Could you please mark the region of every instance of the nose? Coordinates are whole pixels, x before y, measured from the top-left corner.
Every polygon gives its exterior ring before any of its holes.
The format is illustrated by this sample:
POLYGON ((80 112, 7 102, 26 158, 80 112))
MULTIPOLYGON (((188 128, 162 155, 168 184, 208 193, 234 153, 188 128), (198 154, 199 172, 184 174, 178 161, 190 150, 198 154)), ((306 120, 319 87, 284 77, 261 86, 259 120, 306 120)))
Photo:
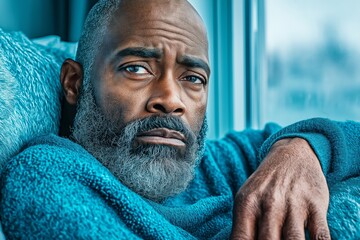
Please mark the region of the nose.
POLYGON ((151 97, 148 100, 146 108, 148 112, 162 114, 171 114, 179 116, 183 115, 186 109, 185 105, 180 98, 181 88, 177 82, 178 81, 171 78, 164 79, 160 79, 153 84, 151 97))

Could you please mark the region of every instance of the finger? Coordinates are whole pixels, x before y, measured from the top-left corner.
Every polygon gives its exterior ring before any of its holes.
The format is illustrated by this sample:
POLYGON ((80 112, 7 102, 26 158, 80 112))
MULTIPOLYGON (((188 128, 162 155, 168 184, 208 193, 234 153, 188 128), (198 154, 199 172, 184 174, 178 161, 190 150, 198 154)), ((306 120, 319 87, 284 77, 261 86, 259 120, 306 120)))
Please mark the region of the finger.
POLYGON ((266 201, 262 205, 262 209, 261 216, 258 222, 258 239, 281 239, 282 227, 284 222, 285 212, 285 205, 280 205, 274 201, 271 201, 268 197, 266 201))
POLYGON ((256 239, 256 217, 247 214, 248 217, 242 219, 238 218, 233 222, 233 226, 232 230, 231 237, 230 239, 243 240, 251 240, 256 239))
POLYGON ((331 238, 326 216, 328 211, 324 210, 324 211, 319 210, 317 211, 312 211, 309 216, 308 221, 307 227, 309 231, 311 239, 318 240, 330 240, 331 238))
POLYGON ((284 240, 285 239, 300 240, 304 240, 305 238, 305 227, 306 213, 298 208, 289 208, 288 211, 286 219, 283 228, 282 232, 284 240))
POLYGON ((231 235, 231 239, 235 239, 250 240, 256 239, 256 223, 257 217, 259 210, 256 200, 250 196, 244 197, 240 195, 236 197, 234 204, 234 211, 232 231, 231 235))

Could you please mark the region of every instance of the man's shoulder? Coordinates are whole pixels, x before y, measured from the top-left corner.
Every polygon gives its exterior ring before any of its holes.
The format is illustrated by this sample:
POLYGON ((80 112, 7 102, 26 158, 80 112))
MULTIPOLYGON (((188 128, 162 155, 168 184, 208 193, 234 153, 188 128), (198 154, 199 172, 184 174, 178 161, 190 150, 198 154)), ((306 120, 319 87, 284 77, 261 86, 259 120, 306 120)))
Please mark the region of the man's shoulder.
POLYGON ((86 154, 87 152, 83 147, 67 138, 61 137, 54 134, 48 134, 50 135, 45 135, 36 137, 31 140, 26 146, 23 151, 24 152, 28 151, 29 149, 33 151, 35 151, 40 148, 40 149, 44 147, 49 147, 54 151, 61 150, 59 149, 64 149, 71 152, 75 152, 79 154, 86 154))
POLYGON ((57 136, 52 134, 44 136, 37 137, 30 141, 20 153, 8 161, 3 170, 2 175, 14 174, 18 174, 25 171, 34 173, 39 172, 44 172, 49 170, 56 171, 54 169, 67 171, 79 164, 76 163, 83 162, 81 163, 87 162, 90 164, 97 164, 97 160, 88 153, 84 148, 68 139, 57 136))
POLYGON ((101 163, 77 144, 67 139, 60 138, 56 136, 45 136, 38 139, 34 139, 23 151, 8 162, 0 177, 0 214, 5 234, 11 238, 25 238, 29 236, 38 239, 51 239, 57 237, 62 233, 75 239, 100 238, 100 234, 106 234, 107 238, 119 239, 121 234, 130 234, 106 198, 110 194, 112 199, 125 192, 129 194, 101 163), (119 231, 113 231, 114 227, 119 231), (113 192, 119 195, 114 196, 113 192))
MULTIPOLYGON (((1 172, 0 183, 0 187, 3 193, 2 200, 4 204, 8 204, 16 196, 20 202, 28 195, 37 196, 46 202, 57 202, 50 197, 59 198, 67 198, 68 192, 86 192, 90 184, 89 178, 94 179, 100 178, 104 181, 111 177, 109 173, 104 166, 91 155, 78 145, 70 140, 61 138, 56 136, 45 136, 38 139, 34 139, 23 151, 9 161, 1 172)), ((30 204, 32 200, 29 198, 26 204, 30 204)), ((70 198, 74 199, 76 195, 71 195, 70 198)), ((58 200, 59 206, 62 200, 58 200)))

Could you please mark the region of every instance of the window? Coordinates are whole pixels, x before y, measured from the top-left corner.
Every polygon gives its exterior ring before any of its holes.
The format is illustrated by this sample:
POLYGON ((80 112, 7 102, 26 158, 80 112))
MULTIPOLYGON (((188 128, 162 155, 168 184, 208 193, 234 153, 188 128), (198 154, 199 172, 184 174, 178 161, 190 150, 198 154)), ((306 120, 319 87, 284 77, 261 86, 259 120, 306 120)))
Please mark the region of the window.
POLYGON ((256 25, 253 29, 252 39, 254 43, 253 54, 255 71, 253 84, 259 103, 253 108, 259 112, 257 120, 260 126, 267 122, 272 121, 286 125, 302 119, 314 117, 326 117, 338 120, 360 120, 360 31, 358 31, 360 19, 359 11, 360 7, 360 0, 303 0, 299 1, 289 0, 253 1, 253 8, 257 10, 255 18, 256 25))
POLYGON ((210 87, 209 92, 207 114, 209 126, 208 138, 213 139, 221 137, 232 129, 241 130, 245 127, 244 76, 244 60, 243 41, 244 37, 243 6, 243 1, 233 0, 188 0, 196 9, 202 17, 207 27, 209 43, 209 55, 211 68, 210 87))

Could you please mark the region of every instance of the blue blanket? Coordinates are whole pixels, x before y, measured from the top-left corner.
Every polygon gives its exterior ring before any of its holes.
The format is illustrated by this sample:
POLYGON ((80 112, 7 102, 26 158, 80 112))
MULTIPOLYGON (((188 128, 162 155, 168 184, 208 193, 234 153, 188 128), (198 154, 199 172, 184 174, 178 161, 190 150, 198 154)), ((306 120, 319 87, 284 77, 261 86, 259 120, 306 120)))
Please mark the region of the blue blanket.
POLYGON ((18 238, 49 239, 61 238, 72 239, 227 239, 231 233, 233 199, 237 191, 259 164, 262 156, 266 154, 272 143, 281 138, 295 136, 306 138, 315 150, 320 160, 329 183, 331 198, 328 219, 333 239, 359 239, 360 235, 360 178, 358 164, 360 145, 356 136, 345 131, 351 127, 360 133, 360 127, 354 123, 340 124, 324 120, 314 120, 310 122, 303 122, 278 131, 279 127, 273 124, 267 125, 263 131, 247 130, 243 132, 235 132, 228 134, 223 140, 207 142, 204 156, 197 169, 195 178, 184 192, 159 204, 143 198, 130 190, 120 182, 104 167, 83 148, 70 140, 51 135, 35 139, 21 154, 11 160, 2 173, 0 183, 1 188, 0 211, 4 234, 10 239, 18 238), (344 166, 345 162, 353 167, 344 166))

